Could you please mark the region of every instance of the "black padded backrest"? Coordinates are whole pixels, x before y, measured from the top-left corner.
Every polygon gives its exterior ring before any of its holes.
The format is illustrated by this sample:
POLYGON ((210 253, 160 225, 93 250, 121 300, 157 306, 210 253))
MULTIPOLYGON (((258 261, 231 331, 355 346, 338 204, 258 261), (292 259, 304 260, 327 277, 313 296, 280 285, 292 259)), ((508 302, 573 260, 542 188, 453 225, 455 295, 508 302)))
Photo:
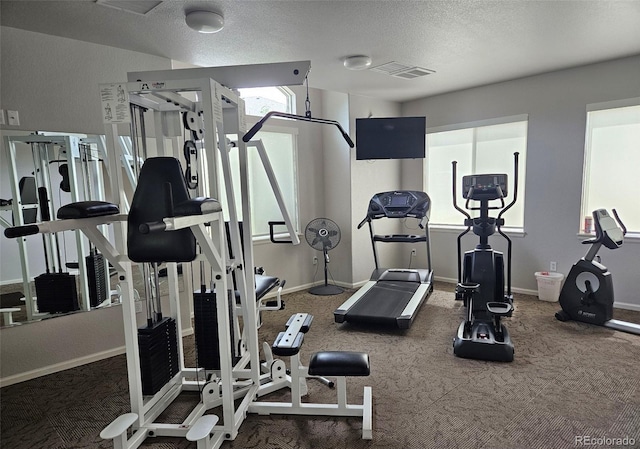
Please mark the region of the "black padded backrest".
POLYGON ((144 223, 158 222, 166 217, 170 217, 173 213, 171 205, 180 203, 190 199, 180 163, 177 159, 170 157, 156 157, 147 159, 142 167, 128 216, 128 257, 135 262, 188 262, 195 259, 196 253, 195 237, 189 228, 173 231, 161 231, 144 234, 140 232, 139 226, 144 223), (171 187, 171 201, 167 197, 168 191, 167 182, 171 187))

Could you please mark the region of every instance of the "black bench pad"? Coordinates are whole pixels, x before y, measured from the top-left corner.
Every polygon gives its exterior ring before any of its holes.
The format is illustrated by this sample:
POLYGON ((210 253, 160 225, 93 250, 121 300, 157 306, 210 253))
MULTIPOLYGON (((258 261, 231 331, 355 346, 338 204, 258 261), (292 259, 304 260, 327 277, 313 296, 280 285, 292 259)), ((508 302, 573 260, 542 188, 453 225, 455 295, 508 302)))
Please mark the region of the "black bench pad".
POLYGON ((222 210, 222 206, 216 199, 204 197, 195 197, 197 198, 189 199, 174 206, 174 216, 181 216, 204 215, 210 213, 218 212, 222 210))
POLYGON ((308 370, 309 375, 318 376, 368 376, 370 372, 369 358, 368 353, 344 351, 326 351, 314 353, 311 357, 308 370))
MULTIPOLYGON (((280 278, 265 275, 261 275, 255 274, 255 284, 256 300, 258 301, 274 288, 280 285, 280 278)), ((236 303, 240 305, 240 293, 237 289, 235 292, 236 303)))
POLYGON ((59 208, 57 214, 57 219, 78 219, 102 216, 115 215, 119 213, 119 209, 117 205, 102 201, 82 201, 68 204, 59 208))
POLYGON ((271 276, 256 274, 255 277, 255 283, 256 299, 258 300, 265 296, 266 294, 274 288, 279 285, 280 281, 279 278, 271 276))

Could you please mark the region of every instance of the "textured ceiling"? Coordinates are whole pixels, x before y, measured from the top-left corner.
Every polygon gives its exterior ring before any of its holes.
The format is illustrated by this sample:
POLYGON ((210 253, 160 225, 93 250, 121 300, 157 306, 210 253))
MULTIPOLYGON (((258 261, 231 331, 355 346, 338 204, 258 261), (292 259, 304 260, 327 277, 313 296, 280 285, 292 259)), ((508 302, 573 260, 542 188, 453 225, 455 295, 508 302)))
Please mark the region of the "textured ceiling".
POLYGON ((402 101, 640 53, 640 1, 538 1, 516 0, 491 1, 475 0, 414 1, 340 0, 325 1, 303 0, 202 1, 166 0, 145 16, 97 5, 94 0, 46 1, 12 1, 0 0, 0 21, 2 25, 147 53, 202 66, 240 65, 303 60, 311 60, 310 86, 378 98, 402 101), (374 66, 392 61, 433 70, 434 74, 410 80, 402 79, 371 71, 348 71, 341 65, 345 55, 370 54, 374 66), (185 10, 208 9, 225 15, 225 28, 216 34, 198 34, 184 25, 185 10))

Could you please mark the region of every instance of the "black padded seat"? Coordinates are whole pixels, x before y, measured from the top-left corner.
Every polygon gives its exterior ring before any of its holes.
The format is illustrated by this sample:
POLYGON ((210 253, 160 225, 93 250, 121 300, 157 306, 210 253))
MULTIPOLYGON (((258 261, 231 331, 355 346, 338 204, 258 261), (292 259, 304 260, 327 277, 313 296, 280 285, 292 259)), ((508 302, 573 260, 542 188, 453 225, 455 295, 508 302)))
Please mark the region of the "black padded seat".
POLYGON ((255 277, 255 283, 256 299, 259 300, 263 297, 270 291, 274 288, 279 285, 280 281, 279 278, 271 276, 256 274, 255 277))
POLYGON ((100 201, 82 201, 68 204, 59 208, 57 214, 57 219, 79 219, 102 216, 115 215, 119 213, 119 209, 117 205, 108 202, 100 201))
POLYGON ((314 353, 311 358, 308 369, 309 375, 318 376, 368 376, 370 372, 369 357, 367 353, 346 351, 326 351, 314 353))
MULTIPOLYGON (((280 279, 276 277, 264 275, 256 274, 255 277, 255 284, 256 300, 258 301, 266 295, 267 293, 280 284, 280 279)), ((237 290, 235 291, 236 301, 239 305, 240 302, 240 294, 237 290)))

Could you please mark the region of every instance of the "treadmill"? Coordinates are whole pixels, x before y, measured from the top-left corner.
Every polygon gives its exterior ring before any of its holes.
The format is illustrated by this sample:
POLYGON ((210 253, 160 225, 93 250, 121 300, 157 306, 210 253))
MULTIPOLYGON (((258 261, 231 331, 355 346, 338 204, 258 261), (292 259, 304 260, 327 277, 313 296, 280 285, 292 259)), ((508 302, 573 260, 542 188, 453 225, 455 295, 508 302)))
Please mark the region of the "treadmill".
POLYGON ((381 325, 409 329, 419 309, 433 289, 433 272, 431 268, 431 260, 428 224, 431 201, 427 194, 419 191, 399 190, 375 194, 370 201, 365 219, 357 225, 358 230, 368 222, 373 251, 375 267, 370 279, 352 296, 334 311, 334 319, 336 323, 348 322, 381 325), (379 267, 376 242, 391 243, 426 243, 428 269, 387 269, 379 267), (401 219, 416 218, 420 229, 424 230, 424 234, 412 235, 401 234, 379 235, 374 233, 372 221, 381 218, 401 219))

